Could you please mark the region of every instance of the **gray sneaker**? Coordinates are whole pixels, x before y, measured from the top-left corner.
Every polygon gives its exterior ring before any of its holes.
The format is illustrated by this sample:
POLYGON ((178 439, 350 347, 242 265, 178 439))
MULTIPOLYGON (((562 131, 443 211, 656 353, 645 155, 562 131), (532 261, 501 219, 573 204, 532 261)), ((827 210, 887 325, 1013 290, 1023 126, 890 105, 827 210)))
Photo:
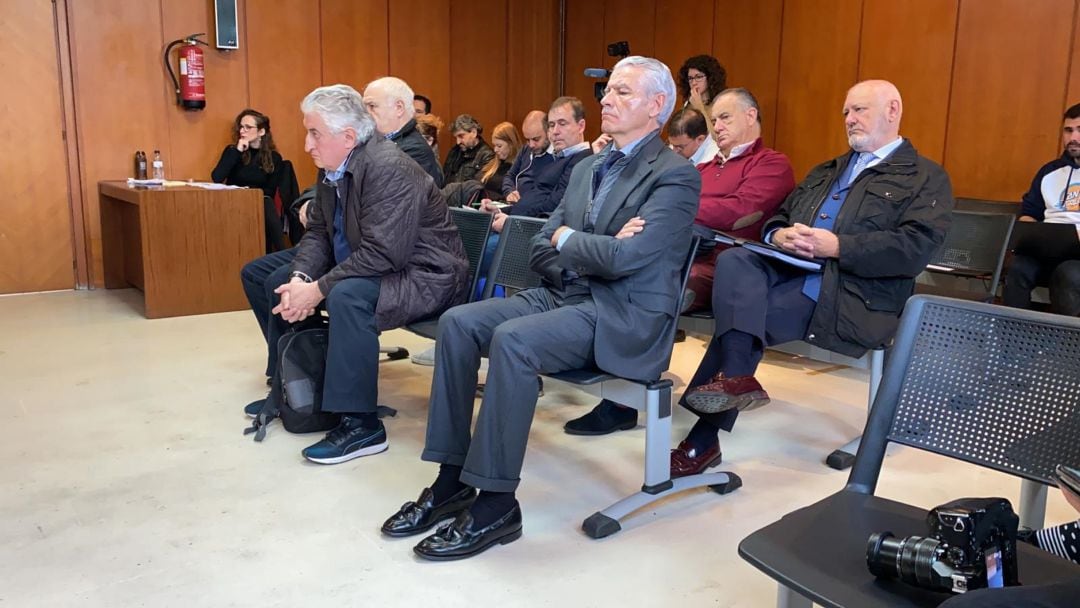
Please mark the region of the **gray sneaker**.
POLYGON ((420 353, 411 355, 410 358, 413 364, 425 366, 435 366, 435 346, 433 346, 428 349, 420 353))

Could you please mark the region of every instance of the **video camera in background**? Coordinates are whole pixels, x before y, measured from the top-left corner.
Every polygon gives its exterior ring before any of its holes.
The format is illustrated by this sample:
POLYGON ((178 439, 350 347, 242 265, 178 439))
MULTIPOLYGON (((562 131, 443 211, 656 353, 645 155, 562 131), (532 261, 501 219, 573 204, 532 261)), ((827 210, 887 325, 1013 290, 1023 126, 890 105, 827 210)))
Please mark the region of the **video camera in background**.
MULTIPOLYGON (((594 95, 599 103, 604 96, 607 85, 607 78, 611 75, 611 71, 604 68, 585 68, 584 73, 585 77, 605 79, 594 84, 594 95)), ((607 45, 607 55, 621 59, 630 55, 630 49, 628 41, 620 41, 607 45)))

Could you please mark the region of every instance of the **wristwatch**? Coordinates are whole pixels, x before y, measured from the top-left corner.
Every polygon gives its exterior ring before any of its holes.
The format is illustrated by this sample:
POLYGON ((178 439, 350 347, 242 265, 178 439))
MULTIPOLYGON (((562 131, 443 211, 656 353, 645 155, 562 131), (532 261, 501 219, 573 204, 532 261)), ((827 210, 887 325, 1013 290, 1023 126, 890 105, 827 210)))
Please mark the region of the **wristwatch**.
POLYGON ((290 274, 290 280, 293 278, 298 278, 302 279, 306 283, 310 283, 314 281, 310 276, 305 273, 298 271, 292 271, 290 274))

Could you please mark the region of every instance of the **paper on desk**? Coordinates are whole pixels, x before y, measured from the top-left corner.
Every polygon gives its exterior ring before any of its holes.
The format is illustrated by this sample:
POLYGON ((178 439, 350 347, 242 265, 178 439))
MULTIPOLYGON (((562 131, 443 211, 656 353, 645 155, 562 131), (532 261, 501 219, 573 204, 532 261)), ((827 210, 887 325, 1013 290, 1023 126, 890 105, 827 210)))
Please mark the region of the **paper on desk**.
POLYGON ((235 185, 231 185, 209 182, 186 182, 183 184, 210 190, 242 189, 243 187, 235 185))
POLYGON ((160 179, 141 179, 127 178, 127 186, 161 186, 164 184, 164 180, 160 179))

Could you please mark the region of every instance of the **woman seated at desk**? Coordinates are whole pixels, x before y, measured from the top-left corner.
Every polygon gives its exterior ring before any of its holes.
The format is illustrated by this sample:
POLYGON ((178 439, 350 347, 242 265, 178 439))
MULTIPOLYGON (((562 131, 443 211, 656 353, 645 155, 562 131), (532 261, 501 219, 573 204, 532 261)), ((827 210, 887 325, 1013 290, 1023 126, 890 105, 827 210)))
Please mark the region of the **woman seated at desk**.
POLYGON ((285 189, 281 194, 281 205, 289 205, 296 196, 295 176, 288 175, 291 170, 277 151, 272 136, 269 117, 253 109, 245 109, 234 120, 233 133, 236 143, 227 145, 211 175, 213 182, 260 189, 264 192, 267 252, 285 249, 281 213, 273 202, 280 187, 285 189), (292 182, 291 190, 285 181, 292 182))

